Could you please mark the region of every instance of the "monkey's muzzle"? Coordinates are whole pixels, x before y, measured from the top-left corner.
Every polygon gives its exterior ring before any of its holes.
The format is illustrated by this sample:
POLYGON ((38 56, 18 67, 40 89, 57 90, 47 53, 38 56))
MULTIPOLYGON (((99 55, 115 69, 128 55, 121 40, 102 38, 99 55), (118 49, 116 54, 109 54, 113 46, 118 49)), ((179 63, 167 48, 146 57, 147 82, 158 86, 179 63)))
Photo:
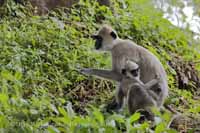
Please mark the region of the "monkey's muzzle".
POLYGON ((101 36, 97 35, 92 35, 91 38, 95 40, 95 49, 97 49, 97 50, 101 48, 102 47, 102 43, 103 39, 101 36))

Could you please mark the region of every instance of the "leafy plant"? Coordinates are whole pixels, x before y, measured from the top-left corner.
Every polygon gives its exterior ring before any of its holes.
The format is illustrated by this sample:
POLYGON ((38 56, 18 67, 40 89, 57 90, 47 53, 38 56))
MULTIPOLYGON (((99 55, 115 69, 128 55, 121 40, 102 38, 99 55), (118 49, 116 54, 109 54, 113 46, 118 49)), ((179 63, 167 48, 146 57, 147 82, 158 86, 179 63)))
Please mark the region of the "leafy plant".
MULTIPOLYGON (((193 99, 193 95, 189 91, 178 90, 174 76, 177 73, 168 65, 168 61, 172 61, 174 55, 182 56, 186 61, 191 60, 197 60, 200 56, 196 49, 197 43, 193 40, 189 31, 179 29, 172 25, 166 20, 162 18, 162 14, 154 8, 152 4, 147 0, 137 0, 133 1, 127 0, 113 2, 114 14, 108 7, 100 6, 95 2, 87 1, 81 1, 66 13, 63 10, 53 11, 49 14, 44 16, 33 16, 26 6, 25 7, 10 0, 2 8, 2 18, 0 21, 0 84, 0 127, 3 132, 48 132, 52 133, 57 132, 138 132, 151 132, 151 122, 138 123, 141 114, 136 113, 131 116, 124 114, 108 113, 102 110, 103 106, 113 94, 114 87, 112 82, 101 79, 86 77, 80 74, 77 69, 84 67, 107 68, 111 67, 110 58, 109 54, 99 53, 93 51, 93 40, 88 37, 97 30, 102 23, 107 23, 113 26, 117 30, 120 37, 130 39, 147 48, 160 59, 167 71, 168 75, 170 91, 170 96, 167 102, 173 105, 186 114, 192 114, 198 117, 199 109, 199 104, 198 100, 193 99), (184 99, 188 105, 180 103, 184 99), (187 45, 190 41, 191 46, 187 45)), ((155 132, 175 132, 169 128, 167 126, 171 117, 169 114, 158 114, 161 120, 155 127, 155 132)))

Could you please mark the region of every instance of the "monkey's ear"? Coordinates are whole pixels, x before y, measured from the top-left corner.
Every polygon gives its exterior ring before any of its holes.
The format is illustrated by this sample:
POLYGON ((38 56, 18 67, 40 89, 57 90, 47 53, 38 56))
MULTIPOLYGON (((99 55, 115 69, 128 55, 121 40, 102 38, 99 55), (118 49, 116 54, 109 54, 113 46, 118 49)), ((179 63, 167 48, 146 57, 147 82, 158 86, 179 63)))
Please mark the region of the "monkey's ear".
POLYGON ((117 34, 113 31, 109 34, 115 39, 117 38, 117 34))
POLYGON ((122 69, 121 72, 124 76, 126 73, 126 69, 122 69))

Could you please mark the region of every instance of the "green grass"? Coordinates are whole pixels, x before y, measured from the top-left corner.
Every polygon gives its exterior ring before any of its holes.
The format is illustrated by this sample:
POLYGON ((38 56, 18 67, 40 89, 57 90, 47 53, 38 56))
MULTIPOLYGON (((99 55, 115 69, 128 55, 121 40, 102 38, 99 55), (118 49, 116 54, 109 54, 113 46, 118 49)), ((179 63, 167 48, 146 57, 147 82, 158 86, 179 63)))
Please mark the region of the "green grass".
MULTIPOLYGON (((52 12, 48 15, 44 16, 32 16, 28 11, 20 10, 25 8, 15 4, 10 6, 12 11, 7 10, 6 14, 0 21, 0 119, 0 130, 3 132, 43 132, 47 131, 51 133, 58 132, 118 132, 126 131, 129 132, 146 132, 150 131, 150 123, 136 124, 140 116, 137 112, 131 116, 121 113, 108 113, 104 111, 104 106, 113 95, 114 86, 112 82, 94 77, 86 77, 77 72, 77 69, 85 67, 106 68, 110 68, 111 66, 109 54, 94 52, 94 42, 88 37, 94 33, 103 22, 112 25, 118 32, 120 37, 130 39, 152 51, 161 61, 166 69, 168 75, 170 91, 170 95, 166 102, 175 106, 176 109, 185 114, 199 117, 199 102, 193 98, 193 94, 189 91, 185 90, 179 90, 176 85, 174 70, 168 64, 176 55, 180 56, 186 61, 199 59, 200 55, 194 47, 198 45, 192 38, 189 31, 179 29, 170 24, 167 20, 163 19, 161 13, 153 9, 151 4, 145 0, 137 0, 133 2, 126 0, 128 8, 124 9, 120 9, 120 1, 113 4, 116 16, 106 7, 100 7, 96 4, 88 2, 80 2, 76 9, 72 9, 70 13, 64 13, 61 9, 57 12, 52 12), (105 18, 100 23, 99 18, 105 18), (180 103, 183 99, 186 103, 180 103), (187 45, 190 41, 191 46, 187 45)), ((157 113, 162 119, 162 123, 157 124, 155 128, 156 133, 165 131, 170 132, 176 132, 166 128, 170 119, 171 114, 167 113, 163 114, 157 113)))

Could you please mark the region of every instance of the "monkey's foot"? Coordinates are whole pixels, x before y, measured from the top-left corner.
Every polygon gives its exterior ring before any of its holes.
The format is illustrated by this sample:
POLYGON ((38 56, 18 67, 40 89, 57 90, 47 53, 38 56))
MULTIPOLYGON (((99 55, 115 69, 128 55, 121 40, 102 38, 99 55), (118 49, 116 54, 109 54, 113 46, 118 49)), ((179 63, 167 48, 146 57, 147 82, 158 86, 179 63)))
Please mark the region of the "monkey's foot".
POLYGON ((106 107, 105 107, 107 112, 114 112, 112 111, 116 112, 119 111, 121 107, 120 106, 116 101, 114 98, 110 103, 108 103, 106 107))
POLYGON ((143 110, 139 110, 141 111, 137 111, 141 114, 141 116, 139 120, 140 123, 142 123, 147 120, 150 121, 154 121, 154 115, 151 111, 143 110))

